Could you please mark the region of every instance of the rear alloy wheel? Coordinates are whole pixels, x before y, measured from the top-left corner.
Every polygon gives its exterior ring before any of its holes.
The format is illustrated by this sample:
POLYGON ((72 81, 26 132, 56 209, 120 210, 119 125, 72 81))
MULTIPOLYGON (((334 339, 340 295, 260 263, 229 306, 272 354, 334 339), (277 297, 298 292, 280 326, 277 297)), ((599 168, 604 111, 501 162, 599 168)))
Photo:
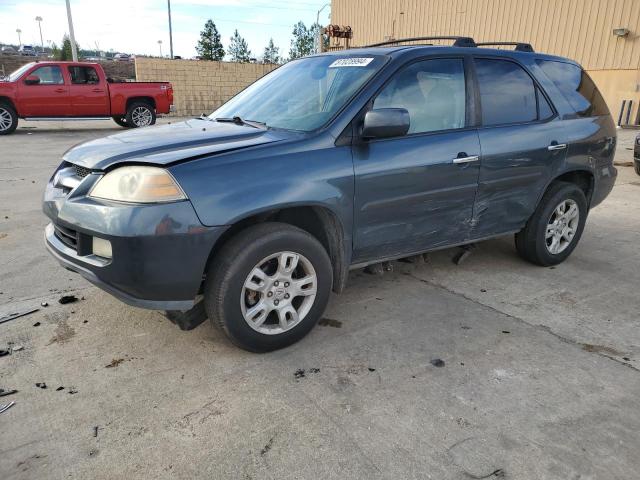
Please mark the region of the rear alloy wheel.
POLYGON ((559 264, 569 256, 576 246, 582 234, 588 212, 588 205, 584 192, 574 183, 558 182, 551 185, 543 197, 535 212, 527 223, 524 229, 516 234, 515 238, 517 251, 523 258, 533 263, 543 266, 547 266, 559 264))
POLYGON ((315 325, 323 313, 328 301, 332 283, 332 267, 327 252, 315 237, 300 229, 287 224, 270 222, 247 228, 228 241, 216 256, 209 268, 204 291, 205 307, 209 318, 224 330, 233 343, 242 348, 254 352, 264 352, 286 347, 303 338, 315 325))
POLYGON ((126 114, 125 119, 127 126, 134 128, 148 126, 155 124, 156 120, 156 115, 155 110, 152 106, 145 102, 134 102, 129 107, 126 114))
POLYGON ((0 135, 4 135, 12 133, 17 128, 18 122, 18 117, 16 112, 14 108, 7 104, 0 104, 0 135))

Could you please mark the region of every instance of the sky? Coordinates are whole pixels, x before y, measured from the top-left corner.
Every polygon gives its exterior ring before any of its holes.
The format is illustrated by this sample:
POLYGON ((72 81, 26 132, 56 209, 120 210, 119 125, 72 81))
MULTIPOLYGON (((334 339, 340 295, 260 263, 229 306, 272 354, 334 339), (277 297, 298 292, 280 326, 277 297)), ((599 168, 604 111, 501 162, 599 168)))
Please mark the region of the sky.
MULTIPOLYGON (((196 55, 195 46, 207 19, 213 19, 222 37, 223 44, 226 48, 235 28, 247 41, 253 57, 260 58, 271 36, 283 57, 288 55, 293 25, 301 20, 308 26, 315 22, 317 11, 329 2, 324 0, 171 0, 174 54, 189 58, 196 55)), ((162 53, 166 56, 169 52, 169 41, 167 7, 167 0, 70 0, 76 41, 82 48, 95 49, 97 44, 101 50, 128 53, 159 55, 160 51, 158 40, 162 41, 162 53)), ((68 32, 65 0, 0 0, 0 43, 18 44, 17 28, 21 29, 22 44, 40 45, 40 36, 35 16, 42 17, 42 33, 45 47, 52 41, 60 46, 63 35, 68 32)), ((330 6, 326 6, 320 15, 320 24, 329 24, 330 6)))

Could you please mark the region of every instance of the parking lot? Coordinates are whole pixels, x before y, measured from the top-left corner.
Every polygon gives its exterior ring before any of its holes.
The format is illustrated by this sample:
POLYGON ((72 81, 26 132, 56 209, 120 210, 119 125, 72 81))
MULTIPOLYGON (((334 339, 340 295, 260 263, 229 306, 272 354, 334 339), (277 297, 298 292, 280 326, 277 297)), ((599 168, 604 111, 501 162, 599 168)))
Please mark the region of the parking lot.
POLYGON ((14 135, 0 138, 0 316, 35 309, 39 310, 0 325, 0 349, 23 347, 0 359, 0 388, 19 392, 0 398, 0 404, 16 403, 0 416, 0 477, 4 479, 51 478, 186 478, 275 479, 302 478, 437 479, 498 478, 521 479, 632 479, 640 469, 640 331, 637 324, 640 304, 640 179, 629 165, 635 131, 620 130, 616 159, 620 176, 610 197, 591 213, 581 242, 567 262, 547 269, 527 264, 516 255, 511 236, 482 243, 459 266, 452 261, 458 249, 433 252, 425 264, 394 263, 394 270, 378 277, 354 270, 345 293, 332 299, 321 325, 294 347, 264 355, 250 354, 235 347, 207 322, 185 333, 159 313, 126 306, 58 265, 43 247, 43 229, 47 222, 39 207, 44 186, 66 150, 76 143, 121 131, 113 122, 77 122, 22 122, 14 135), (57 300, 64 295, 75 295, 79 301, 63 305, 57 300))

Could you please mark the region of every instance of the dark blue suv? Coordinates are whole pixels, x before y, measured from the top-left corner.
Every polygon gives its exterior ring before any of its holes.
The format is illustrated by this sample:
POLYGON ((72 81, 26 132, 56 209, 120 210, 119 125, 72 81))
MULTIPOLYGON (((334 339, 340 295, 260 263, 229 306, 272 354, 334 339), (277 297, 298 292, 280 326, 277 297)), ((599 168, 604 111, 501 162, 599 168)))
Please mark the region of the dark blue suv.
POLYGON ((209 319, 221 326, 235 344, 252 351, 268 351, 292 344, 310 331, 324 311, 331 291, 340 292, 346 286, 348 270, 507 234, 515 234, 515 248, 524 259, 544 267, 564 261, 578 244, 589 210, 601 202, 612 189, 617 173, 613 165, 616 136, 614 122, 594 83, 578 64, 568 59, 534 53, 528 46, 517 45, 515 50, 480 48, 469 38, 452 46, 400 46, 363 48, 318 55, 289 62, 251 85, 208 117, 125 132, 76 146, 67 152, 46 189, 43 209, 51 221, 45 231, 47 249, 64 265, 129 304, 154 309, 192 312, 203 305, 209 319))

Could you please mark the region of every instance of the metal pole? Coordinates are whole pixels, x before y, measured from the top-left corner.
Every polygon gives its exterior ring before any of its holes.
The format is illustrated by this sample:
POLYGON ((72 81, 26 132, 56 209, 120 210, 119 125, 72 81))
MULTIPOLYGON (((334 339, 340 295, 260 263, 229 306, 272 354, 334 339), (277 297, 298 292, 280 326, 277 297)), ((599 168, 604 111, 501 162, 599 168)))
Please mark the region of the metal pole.
POLYGON ((72 50, 72 57, 74 62, 78 62, 78 57, 73 26, 73 24, 70 4, 70 0, 66 0, 66 4, 68 21, 70 37, 71 46, 72 50))
POLYGON ((18 34, 19 40, 19 44, 20 48, 22 46, 21 39, 21 31, 20 29, 16 29, 16 33, 18 34))
POLYGON ((170 0, 167 0, 168 8, 169 31, 170 49, 170 58, 173 59, 174 57, 173 52, 172 31, 171 9, 171 5, 170 0))
POLYGON ((41 40, 41 48, 43 55, 44 53, 44 46, 42 32, 41 28, 41 24, 42 18, 38 16, 36 19, 37 20, 39 25, 39 29, 41 40))

